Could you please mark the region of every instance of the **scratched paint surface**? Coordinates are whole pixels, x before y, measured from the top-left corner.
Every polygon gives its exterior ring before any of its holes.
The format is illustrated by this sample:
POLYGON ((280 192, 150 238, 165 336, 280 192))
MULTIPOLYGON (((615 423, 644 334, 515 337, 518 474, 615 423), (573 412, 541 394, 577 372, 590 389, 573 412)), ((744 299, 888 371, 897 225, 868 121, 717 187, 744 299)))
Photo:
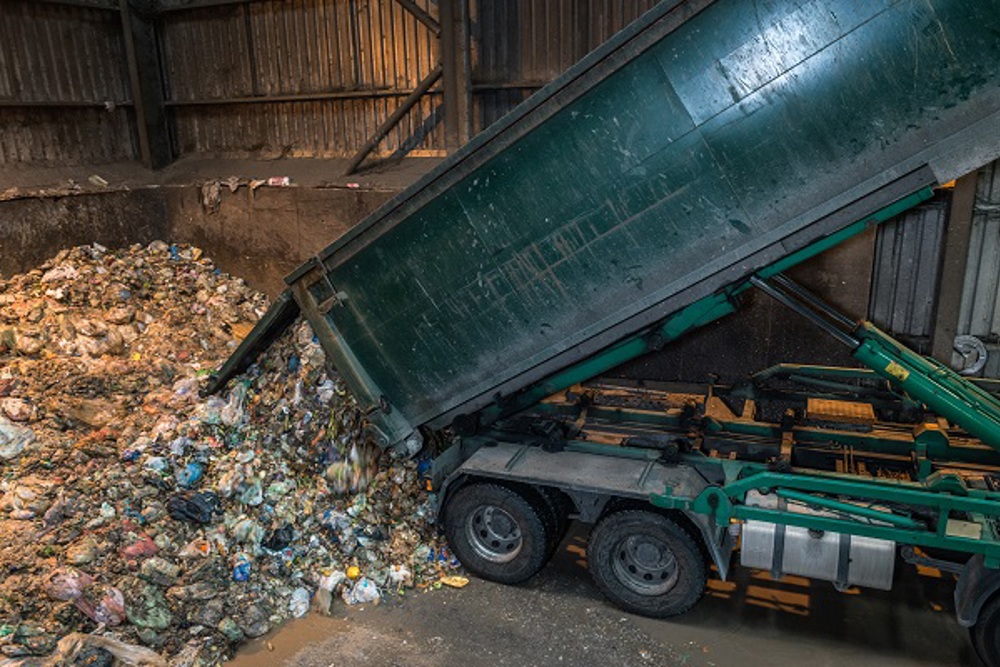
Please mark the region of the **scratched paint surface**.
POLYGON ((1000 1, 891 0, 831 0, 804 2, 730 0, 714 4, 635 59, 330 272, 330 281, 348 298, 328 316, 388 400, 414 424, 429 419, 692 284, 710 262, 737 262, 783 224, 852 187, 912 158, 933 137, 951 133, 988 113, 983 104, 961 104, 978 96, 995 100, 1000 64, 1000 1))

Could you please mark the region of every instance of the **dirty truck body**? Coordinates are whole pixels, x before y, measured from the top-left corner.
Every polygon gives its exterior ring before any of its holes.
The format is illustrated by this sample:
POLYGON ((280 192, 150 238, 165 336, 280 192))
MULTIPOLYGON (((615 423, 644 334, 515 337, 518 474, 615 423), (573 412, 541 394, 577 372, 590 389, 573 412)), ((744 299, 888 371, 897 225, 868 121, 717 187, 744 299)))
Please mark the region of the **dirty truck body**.
POLYGON ((1000 492, 1000 404, 990 383, 973 383, 905 348, 871 325, 837 314, 783 276, 782 271, 929 197, 932 190, 1000 156, 1000 0, 819 0, 804 2, 663 2, 289 276, 289 288, 221 372, 219 385, 301 311, 308 318, 329 357, 354 392, 380 445, 416 453, 429 431, 451 428, 453 444, 436 458, 433 481, 449 541, 468 569, 496 581, 520 582, 543 567, 571 515, 595 524, 589 544, 589 566, 600 589, 623 608, 657 617, 681 613, 699 599, 710 563, 725 577, 738 544, 742 565, 829 580, 840 586, 890 587, 897 556, 957 573, 956 610, 985 661, 1000 662, 1000 492), (848 346, 864 369, 776 366, 736 386, 689 389, 592 381, 606 371, 736 310, 741 292, 758 287, 848 346))

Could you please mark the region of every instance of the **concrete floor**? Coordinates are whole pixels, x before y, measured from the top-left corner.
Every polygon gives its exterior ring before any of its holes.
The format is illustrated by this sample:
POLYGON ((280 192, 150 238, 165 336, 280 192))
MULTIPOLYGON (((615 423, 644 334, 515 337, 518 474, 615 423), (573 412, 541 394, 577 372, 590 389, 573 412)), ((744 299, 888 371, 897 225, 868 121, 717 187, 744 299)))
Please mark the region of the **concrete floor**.
POLYGON ((606 603, 591 583, 585 562, 586 530, 575 526, 548 566, 524 586, 510 587, 475 579, 463 590, 445 589, 412 595, 401 602, 394 598, 376 607, 348 608, 338 603, 334 618, 306 617, 248 645, 231 664, 236 667, 399 665, 437 667, 492 665, 681 665, 693 667, 799 665, 814 667, 849 665, 909 666, 926 665, 977 665, 965 631, 955 622, 952 609, 953 579, 934 570, 917 571, 899 563, 895 591, 836 592, 830 584, 790 576, 778 583, 764 574, 738 568, 731 582, 712 581, 704 599, 684 617, 668 620, 652 620, 624 613, 606 603))

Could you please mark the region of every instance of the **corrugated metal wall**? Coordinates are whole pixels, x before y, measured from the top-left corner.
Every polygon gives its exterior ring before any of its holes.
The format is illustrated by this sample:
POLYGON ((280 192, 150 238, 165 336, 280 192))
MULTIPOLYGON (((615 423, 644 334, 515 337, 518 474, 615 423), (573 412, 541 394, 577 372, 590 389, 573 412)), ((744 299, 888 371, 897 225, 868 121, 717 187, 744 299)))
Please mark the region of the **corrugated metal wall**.
POLYGON ((984 343, 988 354, 987 361, 983 374, 990 377, 1000 377, 1000 160, 979 172, 969 243, 969 249, 959 315, 958 333, 973 335, 984 343))
POLYGON ((880 226, 876 241, 869 318, 880 327, 906 339, 911 344, 928 353, 934 326, 936 296, 938 291, 947 220, 949 199, 946 193, 939 193, 934 199, 880 226))
MULTIPOLYGON (((116 10, 66 6, 27 0, 4 0, 0 16, 0 164, 20 163, 67 164, 95 163, 135 159, 136 147, 120 16, 116 10)), ((108 6, 116 9, 117 3, 112 2, 108 6)))
MULTIPOLYGON (((937 325, 936 316, 950 197, 942 191, 927 203, 881 226, 876 241, 869 318, 922 352, 929 353, 931 339, 937 325)), ((1000 378, 1000 160, 981 169, 977 176, 977 189, 969 236, 969 248, 965 266, 956 335, 972 335, 984 343, 988 354, 986 366, 980 374, 1000 378)), ((957 353, 951 361, 957 369, 967 364, 957 353)))
MULTIPOLYGON (((198 153, 276 156, 346 156, 354 153, 439 60, 437 37, 394 0, 273 0, 248 4, 167 12, 160 19, 159 30, 176 155, 198 153)), ((425 152, 444 149, 443 131, 438 119, 442 97, 436 92, 429 95, 409 113, 380 146, 385 153, 406 147, 425 152)), ((416 0, 427 11, 430 0, 416 0)))
MULTIPOLYGON (((159 25, 175 150, 178 155, 197 153, 350 157, 440 60, 438 38, 395 0, 273 0, 265 2, 203 9, 179 9, 164 15, 159 25)), ((655 4, 655 0, 470 0, 474 126, 477 133, 655 4)), ((442 154, 445 148, 438 86, 378 146, 381 155, 404 149, 420 154, 442 154)), ((436 2, 417 0, 416 5, 436 17, 436 2)), ((184 6, 180 0, 165 1, 164 8, 184 6)))
POLYGON ((970 237, 969 252, 959 320, 959 332, 1000 343, 1000 163, 995 162, 987 168, 980 171, 970 237))
MULTIPOLYGON (((155 24, 173 155, 346 157, 354 154, 439 61, 439 38, 396 0, 252 0, 220 3, 191 0, 160 0, 155 24)), ((0 20, 0 161, 52 164, 96 163, 136 159, 137 143, 118 0, 86 0, 105 9, 26 0, 4 0, 0 20)), ((655 0, 470 0, 474 129, 478 132, 655 4, 655 0)), ((379 155, 408 150, 420 154, 443 154, 445 143, 440 85, 435 87, 379 145, 379 155)), ((413 0, 430 17, 438 14, 437 0, 413 0)))
POLYGON ((552 79, 656 4, 658 0, 471 0, 470 11, 473 47, 472 72, 474 93, 475 131, 480 131, 509 111, 540 87, 552 79))

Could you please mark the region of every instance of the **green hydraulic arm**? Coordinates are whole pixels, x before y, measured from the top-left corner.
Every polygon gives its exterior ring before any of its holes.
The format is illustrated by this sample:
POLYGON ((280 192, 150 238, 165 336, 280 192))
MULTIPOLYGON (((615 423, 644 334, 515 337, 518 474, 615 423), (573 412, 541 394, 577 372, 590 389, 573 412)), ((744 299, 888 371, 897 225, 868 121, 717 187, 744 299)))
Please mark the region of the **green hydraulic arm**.
POLYGON ((1000 450, 1000 400, 939 362, 914 352, 869 322, 854 322, 779 273, 767 279, 755 276, 750 283, 809 319, 822 329, 851 348, 853 357, 913 399, 922 403, 932 412, 952 422, 996 450, 1000 450))

